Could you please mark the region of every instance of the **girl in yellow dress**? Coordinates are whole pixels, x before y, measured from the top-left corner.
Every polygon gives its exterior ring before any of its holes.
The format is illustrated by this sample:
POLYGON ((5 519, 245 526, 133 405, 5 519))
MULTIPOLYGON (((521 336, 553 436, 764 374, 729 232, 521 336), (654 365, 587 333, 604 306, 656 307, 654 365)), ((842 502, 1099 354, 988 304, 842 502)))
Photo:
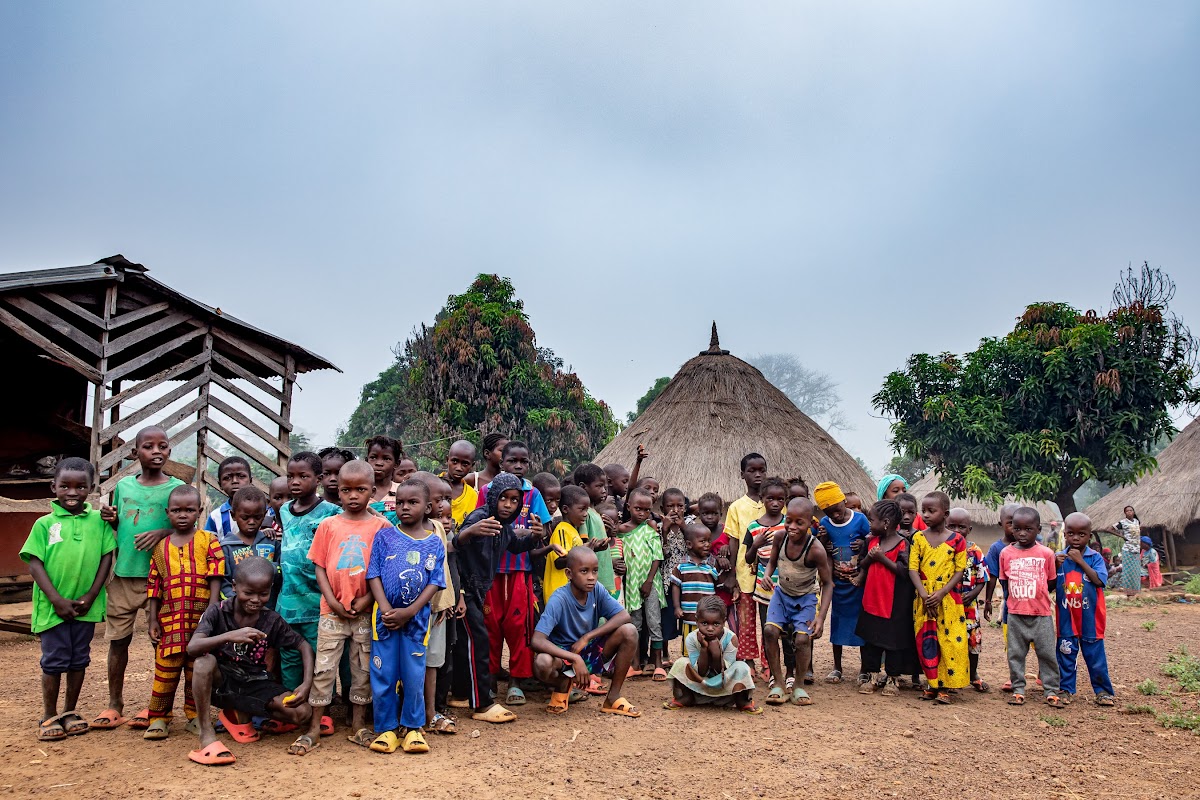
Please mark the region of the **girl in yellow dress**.
POLYGON ((928 529, 914 533, 909 558, 909 575, 919 595, 914 603, 914 621, 918 659, 929 683, 921 699, 936 699, 939 703, 950 704, 952 690, 968 686, 970 681, 966 616, 959 593, 952 590, 962 579, 967 565, 966 542, 962 534, 946 531, 945 524, 949 511, 949 497, 941 492, 932 492, 923 498, 921 513, 928 529))

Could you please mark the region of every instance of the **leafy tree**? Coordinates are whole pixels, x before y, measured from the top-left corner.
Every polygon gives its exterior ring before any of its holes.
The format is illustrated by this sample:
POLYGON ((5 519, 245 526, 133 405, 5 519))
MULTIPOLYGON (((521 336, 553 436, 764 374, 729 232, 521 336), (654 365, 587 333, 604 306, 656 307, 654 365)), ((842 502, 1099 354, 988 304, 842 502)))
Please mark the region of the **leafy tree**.
POLYGON ((841 399, 832 376, 804 366, 796 355, 788 353, 774 353, 751 356, 747 361, 760 370, 769 382, 781 391, 804 413, 821 424, 829 431, 847 431, 853 429, 839 407, 841 399))
POLYGON ((1001 338, 984 338, 977 350, 964 356, 919 354, 910 358, 906 369, 891 373, 873 400, 875 407, 893 416, 893 444, 909 458, 930 460, 951 493, 997 503, 1005 495, 1055 501, 1064 514, 1075 511, 1074 493, 1090 478, 1114 485, 1133 482, 1156 467, 1155 443, 1174 434, 1169 408, 1200 402, 1196 378, 1196 343, 1186 326, 1168 310, 1175 286, 1163 272, 1144 265, 1139 275, 1128 269, 1113 294, 1113 309, 1105 316, 1080 312, 1063 302, 1030 304, 1012 332, 1001 338))
POLYGON ((933 466, 926 459, 913 459, 902 454, 894 456, 884 468, 884 474, 899 474, 911 485, 925 476, 933 466))
POLYGON ((422 324, 396 352, 396 363, 363 388, 360 405, 354 412, 340 441, 352 445, 375 433, 386 433, 407 442, 429 442, 418 463, 440 461, 450 440, 465 436, 478 442, 484 434, 494 431, 528 442, 535 467, 563 473, 604 446, 616 431, 616 423, 607 405, 591 397, 579 379, 549 348, 538 347, 523 307, 508 279, 481 273, 464 294, 451 296, 430 327, 422 324))
POLYGON ((659 378, 655 382, 637 402, 636 410, 627 413, 627 424, 632 424, 636 418, 642 414, 654 399, 656 399, 671 381, 670 377, 665 376, 659 378))

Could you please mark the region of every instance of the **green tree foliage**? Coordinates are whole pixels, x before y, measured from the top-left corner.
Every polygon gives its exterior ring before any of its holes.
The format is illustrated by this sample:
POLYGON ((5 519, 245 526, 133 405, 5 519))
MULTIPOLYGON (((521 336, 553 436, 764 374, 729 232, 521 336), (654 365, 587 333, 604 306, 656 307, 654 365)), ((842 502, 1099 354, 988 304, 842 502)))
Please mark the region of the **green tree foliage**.
POLYGON ((492 430, 528 442, 535 467, 562 474, 604 446, 616 433, 616 423, 607 405, 591 396, 575 374, 548 348, 539 348, 527 317, 509 279, 481 273, 464 294, 451 296, 430 327, 423 324, 396 352, 396 362, 376 380, 364 386, 360 402, 340 439, 345 445, 360 444, 365 437, 383 432, 406 443, 439 441, 420 450, 422 465, 442 460, 450 439, 466 436, 477 441, 492 430))
POLYGON ((910 458, 902 454, 894 456, 884 468, 884 474, 897 474, 905 478, 910 486, 925 476, 933 466, 927 460, 910 458))
POLYGON ((1064 514, 1075 510, 1074 493, 1090 478, 1116 485, 1130 483, 1157 467, 1155 444, 1174 433, 1169 408, 1200 402, 1196 378, 1196 343, 1187 327, 1168 310, 1175 286, 1162 271, 1143 265, 1140 274, 1125 272, 1113 295, 1113 309, 1105 316, 1080 312, 1065 303, 1030 304, 1012 332, 1001 338, 984 339, 977 350, 964 356, 919 354, 910 358, 906 369, 891 373, 873 402, 876 408, 892 416, 893 444, 909 458, 930 460, 950 493, 996 503, 1005 495, 1056 501, 1064 514))
POLYGON ((670 377, 665 376, 657 379, 653 385, 647 391, 637 402, 636 410, 627 413, 627 424, 632 424, 636 418, 642 414, 654 399, 658 397, 671 381, 670 377))

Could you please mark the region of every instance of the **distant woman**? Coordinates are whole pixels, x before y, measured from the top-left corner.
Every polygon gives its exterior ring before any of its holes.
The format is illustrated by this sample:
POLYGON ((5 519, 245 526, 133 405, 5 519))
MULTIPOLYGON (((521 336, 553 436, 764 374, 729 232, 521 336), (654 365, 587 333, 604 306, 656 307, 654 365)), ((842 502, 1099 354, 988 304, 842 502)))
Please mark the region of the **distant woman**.
MULTIPOLYGON (((877 501, 888 500, 898 502, 899 495, 908 493, 909 485, 906 479, 897 474, 884 475, 877 485, 877 501)), ((926 525, 918 513, 912 523, 911 530, 926 530, 926 525)))
POLYGON ((1124 506, 1124 518, 1113 525, 1112 530, 1123 538, 1122 557, 1121 588, 1128 598, 1134 596, 1139 590, 1141 586, 1140 574, 1141 540, 1140 523, 1133 506, 1124 506))

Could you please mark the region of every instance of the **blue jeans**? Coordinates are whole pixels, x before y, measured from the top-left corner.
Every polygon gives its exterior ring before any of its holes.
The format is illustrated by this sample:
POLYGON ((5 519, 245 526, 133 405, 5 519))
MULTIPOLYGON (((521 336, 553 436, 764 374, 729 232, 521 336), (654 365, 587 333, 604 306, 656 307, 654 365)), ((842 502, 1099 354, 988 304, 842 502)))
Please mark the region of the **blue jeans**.
POLYGON ((1084 640, 1078 637, 1058 638, 1056 651, 1060 677, 1061 690, 1073 695, 1076 693, 1077 666, 1078 656, 1082 653, 1094 694, 1098 697, 1105 696, 1113 697, 1114 693, 1108 672, 1107 658, 1103 639, 1093 640, 1084 640))

